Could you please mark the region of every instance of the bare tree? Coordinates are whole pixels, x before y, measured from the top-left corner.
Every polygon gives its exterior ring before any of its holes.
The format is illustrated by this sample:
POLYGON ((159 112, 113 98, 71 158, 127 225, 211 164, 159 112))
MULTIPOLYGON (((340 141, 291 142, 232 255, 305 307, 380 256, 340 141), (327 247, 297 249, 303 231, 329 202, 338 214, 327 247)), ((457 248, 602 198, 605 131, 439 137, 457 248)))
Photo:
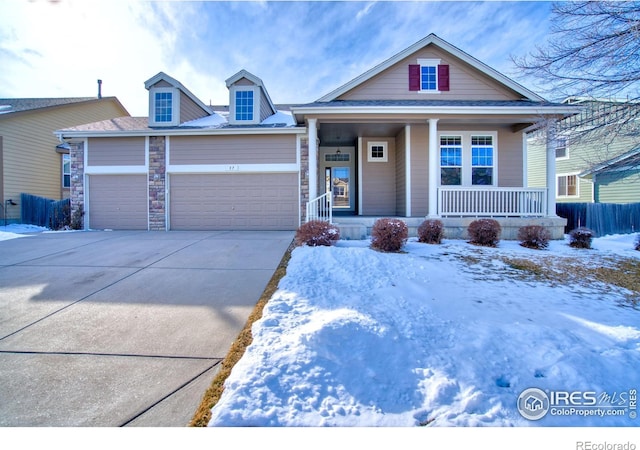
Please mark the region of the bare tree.
POLYGON ((640 1, 566 1, 554 3, 552 7, 551 32, 546 43, 525 57, 511 57, 523 76, 534 76, 545 89, 545 94, 554 98, 564 98, 567 103, 575 103, 584 106, 583 113, 560 122, 558 132, 567 137, 567 144, 599 142, 599 155, 590 155, 594 160, 585 162, 594 165, 618 155, 610 153, 610 148, 619 148, 612 142, 622 139, 629 142, 628 149, 640 144, 640 1))

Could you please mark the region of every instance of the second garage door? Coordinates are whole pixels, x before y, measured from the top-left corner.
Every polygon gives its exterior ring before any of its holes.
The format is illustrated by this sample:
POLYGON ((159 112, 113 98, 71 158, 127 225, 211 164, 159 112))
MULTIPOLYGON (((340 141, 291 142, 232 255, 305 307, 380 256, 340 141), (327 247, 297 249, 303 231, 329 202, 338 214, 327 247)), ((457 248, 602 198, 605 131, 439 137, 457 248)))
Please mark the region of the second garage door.
POLYGON ((269 173, 267 174, 171 174, 170 179, 170 228, 174 230, 295 230, 298 226, 298 185, 296 173, 269 173))

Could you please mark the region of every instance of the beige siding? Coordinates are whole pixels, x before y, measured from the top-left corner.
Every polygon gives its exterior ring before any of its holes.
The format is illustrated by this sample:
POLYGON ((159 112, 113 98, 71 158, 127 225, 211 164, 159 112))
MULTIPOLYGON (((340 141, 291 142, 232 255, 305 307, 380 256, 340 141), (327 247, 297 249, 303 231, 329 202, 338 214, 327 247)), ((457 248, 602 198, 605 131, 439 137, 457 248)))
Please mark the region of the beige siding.
MULTIPOLYGON (((20 198, 20 193, 28 193, 53 199, 61 199, 61 156, 56 151, 56 146, 61 143, 53 133, 57 130, 79 125, 127 115, 126 110, 122 109, 113 99, 104 98, 92 102, 68 105, 50 109, 0 116, 0 134, 3 138, 4 186, 4 199, 13 198, 20 198)), ((15 207, 8 210, 7 218, 20 218, 20 207, 15 207)))
POLYGON ((235 164, 296 163, 296 143, 295 136, 288 135, 266 136, 206 136, 172 137, 170 143, 170 164, 179 165, 204 164, 235 164))
POLYGON ((161 80, 159 81, 151 86, 150 85, 150 90, 153 88, 173 88, 174 86, 170 83, 164 80, 161 80))
POLYGON ((521 96, 485 75, 468 64, 432 46, 428 46, 399 62, 357 87, 339 97, 340 100, 404 100, 408 99, 423 100, 431 99, 444 100, 458 99, 463 100, 510 100, 522 98, 521 96), (450 91, 444 91, 438 94, 428 94, 408 91, 408 65, 417 63, 417 59, 440 59, 442 64, 448 64, 450 68, 450 91))
POLYGON ((412 187, 411 191, 412 203, 412 216, 426 215, 428 212, 428 187, 429 183, 428 174, 428 144, 429 134, 427 125, 411 125, 411 177, 412 187))
POLYGON ((406 156, 406 132, 404 128, 396 137, 396 214, 400 216, 406 216, 406 156))
POLYGON ((92 138, 88 139, 87 150, 87 161, 89 166, 114 166, 145 165, 145 138, 141 137, 117 137, 113 138, 92 138))
POLYGON ((294 230, 299 226, 298 211, 298 173, 273 173, 272 174, 174 174, 170 176, 170 224, 172 230, 294 230))
POLYGON ((396 215, 396 197, 395 164, 396 160, 395 155, 395 138, 363 138, 362 159, 362 210, 364 215, 396 215), (388 162, 367 162, 368 145, 369 141, 386 141, 388 144, 388 162))
POLYGON ((89 201, 88 226, 92 229, 147 230, 148 226, 148 203, 147 180, 146 175, 90 175, 89 180, 89 201))
POLYGON ((182 123, 204 117, 208 115, 204 110, 194 102, 191 98, 181 91, 180 94, 180 122, 182 123))
POLYGON ((272 115, 273 115, 273 113, 269 105, 267 98, 262 89, 260 91, 260 120, 261 122, 272 115))

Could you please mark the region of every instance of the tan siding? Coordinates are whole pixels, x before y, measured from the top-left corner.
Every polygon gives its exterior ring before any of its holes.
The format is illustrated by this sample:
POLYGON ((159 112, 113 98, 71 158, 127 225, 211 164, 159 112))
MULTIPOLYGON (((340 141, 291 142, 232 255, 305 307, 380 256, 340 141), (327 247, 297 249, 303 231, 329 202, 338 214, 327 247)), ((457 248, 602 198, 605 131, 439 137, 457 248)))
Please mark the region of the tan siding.
MULTIPOLYGON (((60 199, 61 191, 61 156, 56 151, 56 146, 61 143, 53 133, 57 130, 79 125, 128 115, 113 99, 105 98, 91 103, 72 104, 60 107, 8 116, 0 117, 0 136, 3 136, 4 170, 4 198, 19 198, 22 192, 54 199, 60 199)), ((8 218, 20 218, 20 207, 15 207, 8 211, 8 218)))
POLYGON ((255 86, 255 83, 254 83, 246 78, 243 77, 234 83, 233 84, 233 85, 244 86, 255 86))
POLYGON ((396 215, 396 210, 395 153, 395 138, 363 138, 362 159, 362 210, 364 215, 396 215), (388 162, 367 162, 368 145, 369 141, 386 141, 388 144, 388 162))
POLYGON ((161 80, 159 81, 151 86, 150 85, 150 90, 153 88, 173 88, 174 86, 170 83, 164 80, 161 80))
POLYGON ((521 96, 495 81, 461 60, 432 46, 428 46, 399 62, 357 87, 339 97, 340 100, 375 100, 438 99, 449 100, 453 99, 468 100, 508 100, 521 98, 521 96), (440 59, 442 64, 448 64, 450 68, 450 91, 442 92, 438 94, 427 94, 408 91, 408 64, 417 64, 417 59, 440 59))
POLYGON ((287 135, 269 136, 258 136, 206 136, 172 137, 170 143, 170 164, 179 165, 202 164, 249 164, 272 163, 296 163, 296 144, 295 137, 287 135))
POLYGON ((400 216, 406 216, 406 146, 406 132, 404 128, 396 137, 396 214, 400 216))
POLYGON ((175 174, 170 177, 171 229, 176 230, 295 230, 298 226, 298 174, 284 173, 268 174, 175 174))
POLYGON ((272 115, 273 113, 269 105, 269 103, 266 96, 262 90, 261 88, 260 93, 260 104, 261 108, 260 113, 260 120, 261 122, 272 115))
POLYGON ((110 166, 145 165, 145 138, 133 137, 118 137, 114 138, 89 138, 87 146, 88 150, 87 159, 89 166, 110 166))
POLYGON ((181 91, 180 94, 180 121, 181 123, 193 120, 207 116, 208 114, 189 97, 185 93, 181 91))
POLYGON ((514 133, 508 128, 503 128, 498 130, 498 145, 497 149, 498 155, 498 185, 501 187, 523 187, 523 148, 522 132, 514 133))
POLYGON ((412 187, 411 191, 412 203, 412 216, 426 215, 428 212, 428 187, 429 183, 428 174, 428 138, 429 140, 428 126, 424 125, 411 125, 411 177, 412 187))
POLYGON ((91 229, 101 229, 144 230, 148 229, 148 203, 147 180, 145 175, 91 175, 89 179, 89 205, 88 224, 91 229))

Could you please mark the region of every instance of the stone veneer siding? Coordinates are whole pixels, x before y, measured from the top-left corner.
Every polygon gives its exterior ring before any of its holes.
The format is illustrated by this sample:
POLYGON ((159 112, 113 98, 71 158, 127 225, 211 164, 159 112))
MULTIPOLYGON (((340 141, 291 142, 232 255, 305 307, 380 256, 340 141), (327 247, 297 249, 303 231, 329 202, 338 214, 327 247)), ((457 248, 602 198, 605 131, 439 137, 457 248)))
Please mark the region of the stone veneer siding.
MULTIPOLYGON (((84 211, 84 149, 85 147, 84 142, 79 142, 75 143, 71 143, 69 152, 70 156, 71 170, 70 196, 71 210, 71 218, 76 217, 79 211, 84 211)), ((84 226, 84 218, 83 220, 82 229, 84 226)))
POLYGON ((300 151, 300 202, 301 224, 304 224, 306 220, 306 209, 309 198, 309 156, 308 139, 304 138, 301 138, 300 151))
POLYGON ((149 169, 148 178, 149 200, 149 229, 156 231, 163 231, 167 229, 166 224, 166 169, 165 165, 166 147, 166 137, 162 136, 149 137, 149 169))

